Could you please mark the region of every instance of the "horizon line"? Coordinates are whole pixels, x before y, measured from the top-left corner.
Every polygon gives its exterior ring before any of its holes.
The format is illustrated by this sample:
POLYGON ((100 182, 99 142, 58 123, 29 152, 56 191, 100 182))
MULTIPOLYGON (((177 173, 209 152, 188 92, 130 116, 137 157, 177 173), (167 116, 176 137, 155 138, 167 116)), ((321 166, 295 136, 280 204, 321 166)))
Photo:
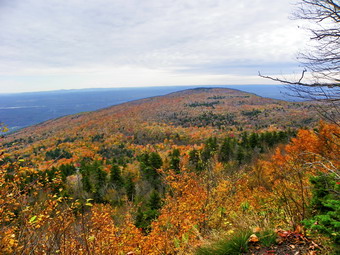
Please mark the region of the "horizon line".
POLYGON ((241 86, 286 86, 283 84, 229 84, 227 85, 207 84, 205 85, 161 85, 139 86, 132 86, 110 87, 100 87, 80 88, 60 89, 42 90, 24 91, 2 92, 0 90, 0 95, 22 94, 31 93, 45 93, 51 92, 49 93, 58 92, 67 92, 77 91, 104 90, 125 89, 136 89, 153 88, 157 88, 178 87, 189 87, 193 88, 198 87, 196 88, 208 86, 209 87, 214 87, 241 86))

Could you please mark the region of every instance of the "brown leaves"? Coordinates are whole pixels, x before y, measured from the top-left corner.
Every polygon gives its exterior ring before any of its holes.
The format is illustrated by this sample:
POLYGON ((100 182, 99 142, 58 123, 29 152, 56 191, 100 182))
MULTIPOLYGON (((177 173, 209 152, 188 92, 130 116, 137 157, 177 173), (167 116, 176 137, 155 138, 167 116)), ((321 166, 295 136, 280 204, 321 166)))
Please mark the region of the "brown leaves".
POLYGON ((254 234, 252 234, 249 238, 248 242, 251 243, 256 243, 260 241, 260 239, 254 234))
POLYGON ((302 244, 309 243, 309 239, 304 236, 299 230, 295 231, 289 231, 277 230, 277 233, 280 238, 278 242, 281 243, 285 242, 289 242, 291 245, 298 244, 302 244))

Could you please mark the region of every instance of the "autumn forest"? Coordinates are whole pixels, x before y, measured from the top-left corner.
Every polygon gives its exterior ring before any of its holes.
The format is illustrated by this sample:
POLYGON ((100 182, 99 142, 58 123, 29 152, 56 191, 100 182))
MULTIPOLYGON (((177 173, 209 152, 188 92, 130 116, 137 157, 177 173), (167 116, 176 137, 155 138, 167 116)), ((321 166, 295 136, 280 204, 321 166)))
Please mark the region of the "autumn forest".
POLYGON ((336 254, 339 241, 339 148, 339 126, 320 119, 317 102, 289 102, 261 97, 236 90, 216 88, 200 88, 181 91, 162 96, 134 101, 92 112, 76 114, 52 120, 5 135, 1 138, 0 159, 0 254, 336 254))

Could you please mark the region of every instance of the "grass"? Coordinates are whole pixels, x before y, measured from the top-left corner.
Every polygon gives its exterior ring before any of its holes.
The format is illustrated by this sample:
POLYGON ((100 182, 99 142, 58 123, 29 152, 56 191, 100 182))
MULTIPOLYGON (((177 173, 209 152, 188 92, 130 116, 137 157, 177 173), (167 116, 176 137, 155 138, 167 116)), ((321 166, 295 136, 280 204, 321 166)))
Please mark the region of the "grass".
MULTIPOLYGON (((247 253, 249 248, 248 243, 250 237, 252 233, 250 230, 244 230, 239 232, 238 232, 230 238, 221 240, 204 247, 201 247, 196 250, 196 255, 237 255, 247 253)), ((269 247, 276 243, 277 235, 273 230, 268 229, 260 232, 256 234, 259 239, 261 246, 265 247, 269 247)))
POLYGON ((276 244, 277 237, 278 237, 275 231, 268 229, 270 230, 265 230, 262 232, 256 233, 256 234, 258 237, 262 246, 266 247, 270 247, 271 245, 276 244))
POLYGON ((232 236, 231 238, 219 241, 210 245, 205 247, 201 247, 196 251, 196 255, 237 255, 245 253, 248 251, 248 242, 249 238, 252 233, 252 232, 248 230, 244 230, 244 231, 239 232, 232 236))

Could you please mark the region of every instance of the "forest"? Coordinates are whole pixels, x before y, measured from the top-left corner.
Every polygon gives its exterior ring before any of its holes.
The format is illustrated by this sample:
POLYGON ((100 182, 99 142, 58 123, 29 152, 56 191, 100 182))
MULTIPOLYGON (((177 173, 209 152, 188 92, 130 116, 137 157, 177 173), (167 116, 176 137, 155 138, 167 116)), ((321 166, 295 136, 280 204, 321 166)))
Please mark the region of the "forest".
POLYGON ((317 102, 289 102, 265 98, 239 91, 219 88, 185 90, 163 96, 138 100, 92 112, 71 115, 48 121, 1 137, 0 176, 0 254, 336 254, 339 242, 339 139, 339 125, 320 120, 316 111, 317 102))
MULTIPOLYGON (((1 96, 0 151, 0 255, 43 255, 47 254, 78 255, 238 255, 340 255, 340 44, 340 0, 299 0, 294 2, 293 21, 282 17, 289 10, 285 1, 197 1, 84 1, 52 1, 2 1, 1 49, 6 49, 1 55, 3 91, 30 91, 74 87, 133 85, 140 86, 165 85, 160 87, 146 88, 44 92, 1 96), (185 84, 260 83, 284 83, 286 93, 298 99, 293 102, 257 96, 255 85, 244 86, 250 93, 235 89, 189 86, 184 90, 164 86, 181 82, 185 84), (297 49, 298 67, 291 61, 291 52, 297 49), (306 34, 294 31, 290 25, 303 28, 306 34), (301 46, 306 38, 309 44, 301 46)), ((271 86, 267 84, 262 91, 269 95, 271 86)))

